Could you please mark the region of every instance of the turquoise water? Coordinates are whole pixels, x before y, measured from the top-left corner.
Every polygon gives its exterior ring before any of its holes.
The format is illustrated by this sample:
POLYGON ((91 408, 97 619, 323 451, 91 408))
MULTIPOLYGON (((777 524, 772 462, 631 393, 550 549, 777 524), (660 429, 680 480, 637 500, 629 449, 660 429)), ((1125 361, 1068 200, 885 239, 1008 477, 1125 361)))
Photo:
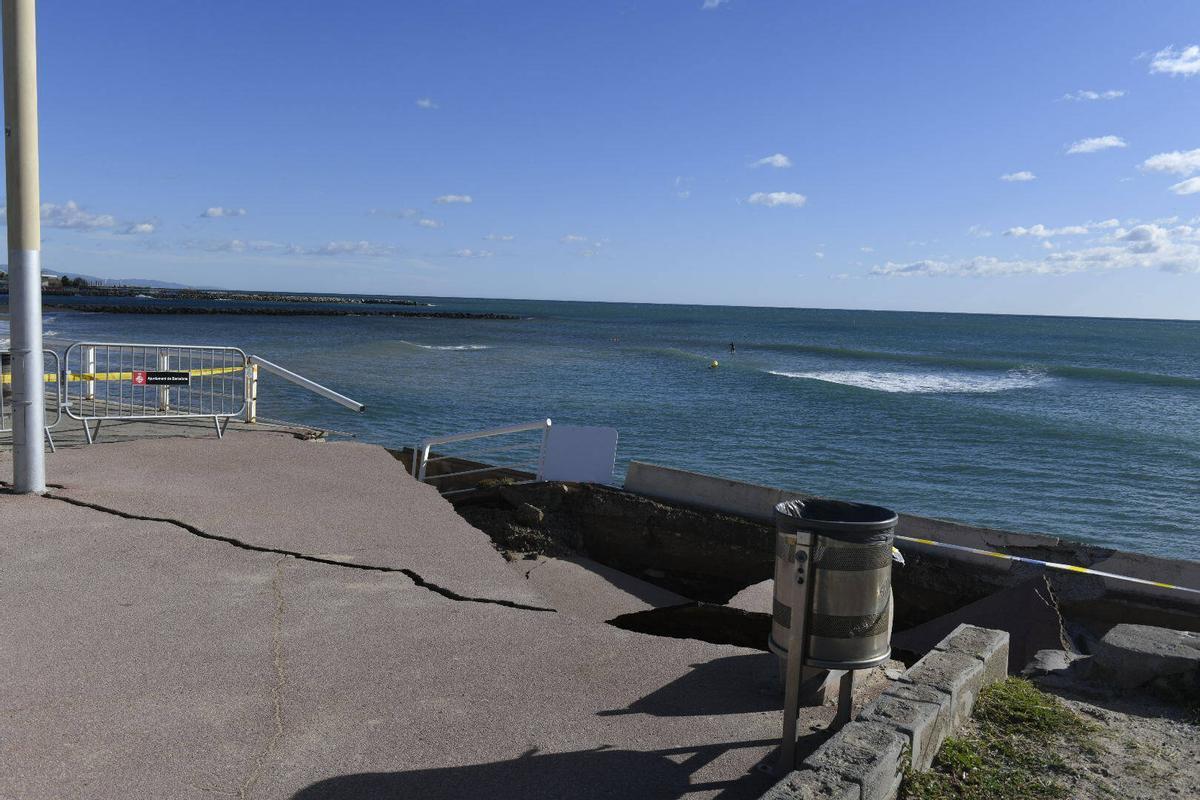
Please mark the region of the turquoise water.
POLYGON ((361 317, 159 316, 48 312, 47 328, 68 339, 225 343, 241 346, 340 390, 370 407, 360 416, 272 379, 263 383, 261 414, 349 431, 365 440, 398 447, 427 436, 550 417, 559 422, 615 426, 620 431, 619 468, 638 459, 989 526, 1042 532, 1148 553, 1200 559, 1200 323, 1188 322, 428 298, 437 310, 492 311, 521 315, 519 321, 394 319, 361 317))

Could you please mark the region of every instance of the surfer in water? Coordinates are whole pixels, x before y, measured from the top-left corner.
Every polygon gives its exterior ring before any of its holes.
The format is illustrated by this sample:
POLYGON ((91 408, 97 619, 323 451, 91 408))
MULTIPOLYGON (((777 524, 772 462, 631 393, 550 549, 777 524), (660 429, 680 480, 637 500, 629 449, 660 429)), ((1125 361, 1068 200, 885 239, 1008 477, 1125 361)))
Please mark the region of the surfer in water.
POLYGON ((736 348, 735 343, 731 342, 729 345, 729 351, 731 354, 736 352, 736 348))

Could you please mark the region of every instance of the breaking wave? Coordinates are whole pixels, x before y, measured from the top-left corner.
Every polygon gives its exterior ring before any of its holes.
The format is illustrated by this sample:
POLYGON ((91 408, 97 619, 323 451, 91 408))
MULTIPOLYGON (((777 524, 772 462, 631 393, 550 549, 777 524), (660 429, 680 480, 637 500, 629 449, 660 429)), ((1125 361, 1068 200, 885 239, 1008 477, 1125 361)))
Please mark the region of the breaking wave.
POLYGON ((1080 366, 1064 364, 1022 362, 1005 359, 871 350, 796 343, 766 343, 752 347, 777 352, 825 356, 841 360, 888 362, 899 364, 923 365, 929 368, 941 367, 947 369, 978 370, 1035 371, 1055 376, 1090 381, 1169 386, 1200 387, 1200 377, 1139 371, 1100 366, 1080 366))
POLYGON ((846 385, 880 392, 923 394, 980 393, 991 393, 1035 387, 1051 380, 1045 373, 1028 370, 1013 370, 1001 375, 986 375, 861 371, 820 371, 792 372, 771 370, 770 374, 787 378, 811 380, 846 385))
POLYGON ((491 349, 489 345, 470 344, 456 345, 426 345, 403 340, 399 343, 412 347, 428 350, 459 351, 471 351, 491 349))

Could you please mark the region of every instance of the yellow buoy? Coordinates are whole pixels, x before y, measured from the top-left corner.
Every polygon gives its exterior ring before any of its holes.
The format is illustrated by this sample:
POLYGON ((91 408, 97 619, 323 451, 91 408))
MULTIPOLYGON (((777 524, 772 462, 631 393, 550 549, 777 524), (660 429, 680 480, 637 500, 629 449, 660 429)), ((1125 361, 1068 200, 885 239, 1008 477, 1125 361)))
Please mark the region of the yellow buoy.
POLYGON ((710 369, 714 369, 719 367, 719 363, 716 359, 712 360, 709 366, 710 369))

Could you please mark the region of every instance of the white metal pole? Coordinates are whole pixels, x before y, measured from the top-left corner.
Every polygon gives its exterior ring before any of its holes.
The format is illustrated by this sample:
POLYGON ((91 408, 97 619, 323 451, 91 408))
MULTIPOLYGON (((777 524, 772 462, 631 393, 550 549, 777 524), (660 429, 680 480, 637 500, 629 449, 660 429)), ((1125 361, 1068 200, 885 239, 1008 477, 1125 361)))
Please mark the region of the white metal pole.
POLYGON ((43 436, 45 415, 44 400, 40 247, 38 127, 37 102, 35 0, 2 0, 4 106, 10 329, 12 357, 13 469, 15 491, 23 493, 44 493, 46 489, 43 436))

